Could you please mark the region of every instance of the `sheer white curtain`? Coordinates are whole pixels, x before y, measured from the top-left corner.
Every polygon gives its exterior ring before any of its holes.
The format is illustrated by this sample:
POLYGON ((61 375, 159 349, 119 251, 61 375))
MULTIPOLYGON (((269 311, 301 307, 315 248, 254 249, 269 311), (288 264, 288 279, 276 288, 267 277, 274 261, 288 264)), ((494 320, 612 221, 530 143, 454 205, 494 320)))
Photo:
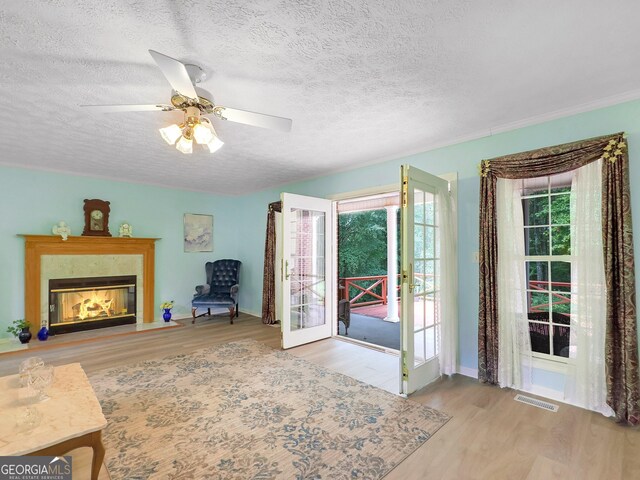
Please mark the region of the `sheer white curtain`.
POLYGON ((576 170, 572 183, 570 212, 571 220, 572 283, 574 290, 571 297, 570 354, 565 385, 565 399, 574 404, 609 416, 613 415, 612 409, 606 404, 605 355, 605 278, 602 239, 601 204, 602 160, 598 160, 576 170))
POLYGON ((509 387, 517 389, 529 389, 531 385, 531 350, 527 312, 524 239, 523 216, 521 198, 521 180, 498 179, 496 195, 498 246, 498 290, 499 340, 498 382, 501 387, 509 387))
POLYGON ((440 318, 439 353, 440 373, 450 375, 457 372, 458 319, 457 304, 457 220, 454 202, 449 191, 439 195, 442 215, 441 228, 441 270, 440 303, 441 313, 440 318))

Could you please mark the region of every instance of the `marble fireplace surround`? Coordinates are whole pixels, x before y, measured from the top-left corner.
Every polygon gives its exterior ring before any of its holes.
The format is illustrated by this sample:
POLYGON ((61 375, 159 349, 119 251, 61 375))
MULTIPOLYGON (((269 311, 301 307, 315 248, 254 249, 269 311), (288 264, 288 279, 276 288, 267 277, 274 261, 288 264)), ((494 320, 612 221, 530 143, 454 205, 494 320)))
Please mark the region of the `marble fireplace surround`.
POLYGON ((98 276, 136 275, 137 280, 136 317, 138 322, 150 323, 154 321, 154 301, 155 241, 159 239, 146 238, 93 237, 71 236, 64 242, 60 237, 43 235, 22 235, 25 240, 25 319, 30 322, 32 331, 37 331, 41 324, 48 325, 48 281, 53 278, 74 278, 98 276))

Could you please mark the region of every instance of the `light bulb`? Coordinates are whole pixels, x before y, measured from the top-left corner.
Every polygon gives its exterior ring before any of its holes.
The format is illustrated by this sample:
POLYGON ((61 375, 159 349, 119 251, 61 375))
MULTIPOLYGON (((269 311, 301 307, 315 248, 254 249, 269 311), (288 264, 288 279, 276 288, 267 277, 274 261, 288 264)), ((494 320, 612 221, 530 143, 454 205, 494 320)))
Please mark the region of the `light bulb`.
POLYGON ((182 134, 182 132, 179 126, 175 124, 159 129, 159 131, 162 137, 169 145, 173 145, 176 141, 182 134))
POLYGON ((193 150, 193 143, 192 139, 189 139, 184 136, 182 136, 178 142, 176 144, 176 149, 185 154, 191 154, 193 150))
POLYGON ((194 130, 194 134, 193 136, 196 142, 203 145, 207 144, 213 139, 214 135, 212 131, 205 125, 200 123, 195 125, 194 130))
POLYGON ((213 153, 219 149, 224 145, 224 142, 220 140, 217 136, 214 136, 212 140, 208 143, 207 142, 207 147, 208 147, 211 153, 213 153))

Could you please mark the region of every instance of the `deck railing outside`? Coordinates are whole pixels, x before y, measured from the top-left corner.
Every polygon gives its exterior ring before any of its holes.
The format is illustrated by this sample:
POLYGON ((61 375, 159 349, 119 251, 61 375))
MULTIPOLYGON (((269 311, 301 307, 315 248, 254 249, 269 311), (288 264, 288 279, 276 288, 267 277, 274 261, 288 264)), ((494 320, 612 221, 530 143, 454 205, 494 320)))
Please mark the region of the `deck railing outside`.
MULTIPOLYGON (((342 292, 343 299, 349 300, 352 307, 380 304, 386 305, 388 300, 387 297, 387 275, 378 275, 374 276, 348 277, 339 278, 339 285, 343 287, 342 292), (368 295, 374 299, 363 299, 368 295)), ((571 288, 571 284, 566 282, 556 282, 530 281, 527 295, 528 305, 528 311, 534 313, 549 311, 550 305, 549 303, 532 306, 532 297, 531 293, 537 291, 547 291, 547 286, 550 282, 551 290, 559 288, 571 288)), ((551 296, 552 300, 550 304, 555 306, 565 304, 570 304, 570 292, 565 293, 552 291, 551 296)), ((400 287, 400 275, 398 275, 397 288, 399 293, 400 287)))

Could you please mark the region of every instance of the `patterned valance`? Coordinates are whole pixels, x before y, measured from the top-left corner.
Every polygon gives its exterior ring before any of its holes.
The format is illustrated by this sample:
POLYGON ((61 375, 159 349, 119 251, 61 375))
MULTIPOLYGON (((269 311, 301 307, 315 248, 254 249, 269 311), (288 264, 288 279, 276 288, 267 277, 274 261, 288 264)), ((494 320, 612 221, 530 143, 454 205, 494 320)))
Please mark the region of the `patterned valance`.
POLYGON ((499 157, 488 160, 482 160, 479 166, 479 175, 484 178, 494 176, 499 178, 516 179, 531 178, 557 174, 574 170, 601 158, 613 161, 622 156, 626 150, 626 143, 624 139, 624 132, 598 137, 580 141, 499 157))

